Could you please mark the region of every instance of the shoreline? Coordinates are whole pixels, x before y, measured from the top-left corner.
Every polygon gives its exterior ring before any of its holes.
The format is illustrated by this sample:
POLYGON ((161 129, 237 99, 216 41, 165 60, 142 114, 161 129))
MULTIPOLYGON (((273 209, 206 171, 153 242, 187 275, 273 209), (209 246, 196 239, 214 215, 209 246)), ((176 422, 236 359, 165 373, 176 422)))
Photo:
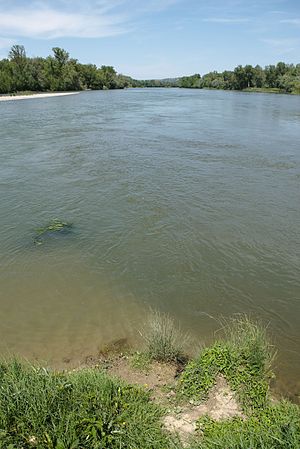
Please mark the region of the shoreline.
POLYGON ((222 338, 207 346, 203 346, 200 352, 192 357, 186 356, 183 348, 184 336, 171 318, 157 314, 150 318, 144 336, 144 344, 140 351, 132 352, 123 339, 119 340, 99 351, 98 355, 76 369, 59 371, 12 356, 7 359, 0 358, 0 377, 1 381, 0 402, 0 447, 17 447, 64 448, 71 447, 83 449, 133 447, 148 449, 183 449, 190 447, 197 449, 206 449, 231 447, 246 449, 252 443, 253 448, 275 449, 274 442, 279 442, 276 448, 299 447, 300 437, 300 407, 281 396, 274 395, 272 386, 274 375, 271 365, 275 354, 273 346, 268 339, 265 329, 243 317, 233 319, 226 324, 222 338), (166 320, 168 324, 167 329, 160 327, 166 320))
POLYGON ((76 95, 80 93, 81 92, 58 92, 54 93, 35 93, 24 95, 6 95, 0 96, 0 102, 3 101, 9 101, 20 100, 31 99, 46 98, 64 96, 72 95, 76 95))

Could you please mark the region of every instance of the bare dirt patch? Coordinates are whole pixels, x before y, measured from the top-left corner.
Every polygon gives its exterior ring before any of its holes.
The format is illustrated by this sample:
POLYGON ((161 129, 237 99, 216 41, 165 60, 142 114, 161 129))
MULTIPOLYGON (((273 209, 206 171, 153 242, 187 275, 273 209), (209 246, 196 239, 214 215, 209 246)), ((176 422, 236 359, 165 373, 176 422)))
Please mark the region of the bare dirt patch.
POLYGON ((128 351, 127 341, 122 339, 112 343, 102 350, 96 357, 92 356, 87 357, 85 361, 85 365, 94 366, 100 366, 105 369, 108 374, 119 378, 130 384, 138 385, 150 392, 152 400, 168 409, 168 414, 163 418, 163 423, 167 431, 177 434, 184 446, 197 429, 197 422, 202 416, 207 415, 217 421, 239 417, 244 418, 242 411, 233 391, 230 388, 226 380, 223 376, 218 376, 214 387, 212 388, 206 401, 198 403, 192 400, 183 404, 179 402, 176 394, 176 390, 178 378, 183 366, 176 364, 153 362, 149 363, 146 369, 140 369, 133 366, 133 354, 128 351))
POLYGON ((176 409, 177 413, 169 413, 164 419, 164 424, 168 431, 177 433, 182 441, 186 442, 190 436, 195 432, 197 420, 202 416, 207 415, 218 421, 228 419, 235 417, 243 417, 242 411, 237 401, 233 392, 226 381, 222 376, 219 376, 215 385, 210 392, 208 400, 199 405, 194 405, 192 400, 187 407, 186 406, 181 409, 176 409))
POLYGON ((100 350, 96 356, 91 355, 85 358, 83 366, 101 366, 109 375, 117 377, 130 384, 139 385, 151 393, 151 399, 164 405, 169 399, 175 395, 174 389, 176 385, 178 374, 182 370, 182 366, 177 364, 163 363, 154 361, 149 364, 146 369, 140 369, 133 366, 133 361, 134 355, 130 352, 130 348, 126 339, 121 339, 112 342, 100 350))
POLYGON ((107 369, 107 372, 111 375, 116 376, 131 384, 134 384, 142 386, 146 389, 151 392, 151 398, 156 401, 161 402, 166 394, 164 389, 169 386, 174 386, 177 372, 177 366, 172 364, 166 364, 157 362, 153 362, 149 365, 149 369, 145 371, 133 368, 130 362, 130 357, 123 356, 116 359, 114 359, 107 369))

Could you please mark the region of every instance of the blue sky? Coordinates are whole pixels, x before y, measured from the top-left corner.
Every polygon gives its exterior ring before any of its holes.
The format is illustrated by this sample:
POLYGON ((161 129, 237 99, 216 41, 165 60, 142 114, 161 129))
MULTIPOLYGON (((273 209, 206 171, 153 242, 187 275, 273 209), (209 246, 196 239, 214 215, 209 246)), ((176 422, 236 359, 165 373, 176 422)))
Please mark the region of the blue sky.
POLYGON ((71 56, 85 63, 113 65, 119 73, 127 74, 137 78, 158 78, 197 73, 203 74, 212 70, 232 69, 239 64, 265 65, 283 61, 290 63, 300 63, 300 0, 102 0, 0 0, 0 58, 5 57, 11 45, 16 43, 24 45, 29 56, 46 56, 51 53, 51 47, 59 46, 68 50, 71 56))

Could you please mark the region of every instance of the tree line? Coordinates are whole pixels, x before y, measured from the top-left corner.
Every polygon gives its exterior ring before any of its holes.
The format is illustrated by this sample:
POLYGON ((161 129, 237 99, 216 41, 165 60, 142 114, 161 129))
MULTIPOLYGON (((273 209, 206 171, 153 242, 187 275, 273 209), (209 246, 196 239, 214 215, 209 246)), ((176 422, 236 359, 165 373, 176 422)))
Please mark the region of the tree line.
POLYGON ((130 78, 117 73, 113 67, 102 65, 99 69, 96 65, 90 64, 81 64, 75 59, 71 58, 68 52, 61 48, 55 46, 52 50, 53 54, 45 58, 39 57, 27 57, 24 46, 20 45, 14 45, 8 54, 8 58, 0 60, 0 93, 4 94, 23 91, 75 91, 87 89, 118 89, 130 86, 130 78))
POLYGON ((187 88, 204 88, 230 90, 273 90, 274 92, 295 93, 300 94, 300 64, 288 64, 280 62, 275 65, 269 65, 263 68, 257 64, 254 68, 252 65, 238 66, 232 71, 225 71, 221 72, 213 71, 202 76, 197 74, 180 78, 177 86, 187 88))
POLYGON ((95 90, 108 89, 122 89, 128 87, 159 87, 200 88, 231 90, 262 90, 289 93, 300 93, 300 64, 287 64, 281 61, 275 65, 269 65, 263 68, 257 64, 254 68, 252 65, 238 66, 232 71, 227 70, 222 72, 213 71, 203 75, 198 74, 176 78, 144 80, 136 80, 131 77, 116 73, 115 67, 103 65, 99 67, 93 64, 80 64, 77 59, 71 58, 67 51, 56 46, 52 50, 53 54, 45 58, 39 57, 27 57, 24 45, 13 45, 7 58, 0 60, 0 94, 28 91, 42 92, 47 91, 75 91, 89 89, 95 90))

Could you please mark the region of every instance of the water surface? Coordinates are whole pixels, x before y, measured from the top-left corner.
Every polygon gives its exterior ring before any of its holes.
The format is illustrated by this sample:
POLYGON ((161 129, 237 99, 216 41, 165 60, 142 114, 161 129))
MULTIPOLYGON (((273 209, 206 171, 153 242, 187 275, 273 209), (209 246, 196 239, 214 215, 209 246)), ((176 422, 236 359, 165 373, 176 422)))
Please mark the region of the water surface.
POLYGON ((87 92, 72 96, 0 103, 0 265, 0 349, 46 360, 55 365, 70 359, 80 360, 114 339, 127 337, 134 342, 149 306, 169 312, 200 341, 208 341, 218 326, 215 318, 241 312, 249 313, 266 324, 279 350, 276 366, 281 384, 288 393, 296 392, 300 371, 299 345, 300 341, 300 280, 299 271, 300 97, 215 91, 167 89, 136 89, 123 91, 87 92), (33 244, 34 230, 55 217, 74 222, 74 234, 49 239, 41 247, 33 244))

